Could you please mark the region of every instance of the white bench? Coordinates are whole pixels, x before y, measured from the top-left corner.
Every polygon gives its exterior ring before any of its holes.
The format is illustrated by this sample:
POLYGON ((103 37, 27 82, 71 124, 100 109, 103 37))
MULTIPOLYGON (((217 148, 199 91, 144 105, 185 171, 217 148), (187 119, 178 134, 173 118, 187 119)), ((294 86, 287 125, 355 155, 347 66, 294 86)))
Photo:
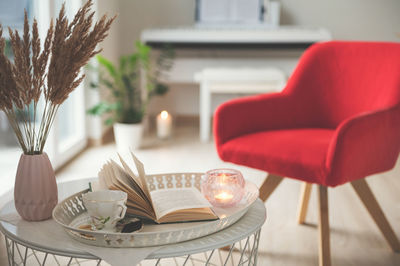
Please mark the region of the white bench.
POLYGON ((219 93, 223 94, 232 93, 251 94, 273 92, 279 92, 284 87, 286 80, 284 73, 280 70, 275 68, 206 68, 201 71, 196 73, 194 77, 195 81, 200 83, 200 139, 202 142, 206 142, 210 140, 211 118, 211 97, 213 93, 219 93))

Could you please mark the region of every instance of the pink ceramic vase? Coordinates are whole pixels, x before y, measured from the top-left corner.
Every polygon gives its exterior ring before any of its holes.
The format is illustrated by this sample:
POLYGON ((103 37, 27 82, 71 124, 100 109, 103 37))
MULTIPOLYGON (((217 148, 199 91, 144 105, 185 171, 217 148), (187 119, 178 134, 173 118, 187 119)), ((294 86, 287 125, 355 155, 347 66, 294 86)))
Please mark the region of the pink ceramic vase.
POLYGON ((55 207, 58 201, 58 193, 54 170, 46 153, 35 155, 28 155, 22 154, 18 166, 15 183, 14 192, 14 200, 17 211, 24 220, 35 221, 45 220, 51 217, 53 208, 55 207))

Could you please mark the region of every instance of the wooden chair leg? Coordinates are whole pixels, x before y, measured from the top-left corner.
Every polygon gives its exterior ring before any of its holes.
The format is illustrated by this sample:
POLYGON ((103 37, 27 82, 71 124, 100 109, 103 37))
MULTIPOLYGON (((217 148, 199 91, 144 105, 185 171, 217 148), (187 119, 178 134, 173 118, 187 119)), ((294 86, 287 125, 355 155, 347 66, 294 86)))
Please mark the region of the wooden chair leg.
POLYGON ((312 184, 305 182, 302 183, 302 184, 299 201, 298 212, 297 220, 299 224, 303 224, 305 220, 307 212, 310 196, 311 192, 312 184))
POLYGON ((394 252, 400 252, 400 245, 399 241, 389 223, 372 192, 369 187, 365 179, 361 179, 351 182, 354 189, 366 208, 377 225, 387 241, 394 252))
POLYGON ((319 219, 318 229, 319 233, 319 266, 331 266, 330 249, 330 234, 329 223, 328 200, 328 194, 327 187, 319 185, 318 191, 319 219))
POLYGON ((280 183, 282 181, 283 177, 276 175, 272 174, 268 174, 268 175, 265 180, 261 186, 259 190, 259 196, 261 200, 265 202, 276 188, 280 183))

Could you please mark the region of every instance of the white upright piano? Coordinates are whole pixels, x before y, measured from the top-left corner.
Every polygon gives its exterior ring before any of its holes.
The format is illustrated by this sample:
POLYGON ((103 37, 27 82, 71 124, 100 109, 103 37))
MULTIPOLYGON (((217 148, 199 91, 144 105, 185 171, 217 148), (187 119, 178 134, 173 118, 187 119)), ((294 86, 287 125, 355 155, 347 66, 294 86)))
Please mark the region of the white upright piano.
MULTIPOLYGON (((307 47, 317 42, 332 40, 331 33, 323 28, 311 27, 289 26, 270 27, 266 25, 258 24, 251 27, 247 25, 223 26, 198 26, 143 30, 140 40, 154 48, 159 48, 167 44, 171 45, 175 49, 176 55, 173 68, 170 72, 168 79, 172 92, 158 105, 164 105, 175 114, 194 115, 199 114, 199 86, 194 79, 195 74, 206 68, 236 68, 247 67, 252 68, 275 67, 281 69, 288 77, 296 65, 299 57, 307 47), (165 100, 170 102, 165 105, 165 100)), ((227 100, 226 95, 217 95, 212 102, 212 109, 223 101, 227 100)))
POLYGON ((287 72, 291 72, 298 57, 304 49, 316 42, 327 41, 333 39, 330 33, 327 29, 315 27, 287 26, 271 27, 267 25, 258 24, 250 27, 246 25, 228 26, 201 26, 197 25, 185 27, 152 29, 147 29, 141 32, 141 41, 154 48, 159 48, 167 44, 171 45, 177 52, 175 64, 170 76, 171 83, 190 83, 194 82, 193 78, 195 73, 206 67, 248 66, 252 67, 275 64, 282 68, 287 72), (293 63, 288 63, 289 58, 294 58, 293 63), (284 60, 278 60, 280 56, 284 60))

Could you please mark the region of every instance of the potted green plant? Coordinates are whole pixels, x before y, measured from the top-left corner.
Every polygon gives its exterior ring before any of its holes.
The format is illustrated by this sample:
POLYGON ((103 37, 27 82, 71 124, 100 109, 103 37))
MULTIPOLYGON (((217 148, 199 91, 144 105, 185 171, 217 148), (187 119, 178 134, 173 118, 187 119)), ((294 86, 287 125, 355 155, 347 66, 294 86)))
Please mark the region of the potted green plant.
POLYGON ((146 109, 151 98, 156 95, 163 95, 168 91, 168 87, 164 83, 160 82, 160 78, 172 67, 174 54, 173 50, 169 48, 163 49, 155 62, 151 63, 150 56, 151 48, 137 40, 135 44, 135 50, 132 54, 121 56, 118 65, 112 63, 111 61, 100 55, 96 56, 99 64, 99 73, 98 82, 91 82, 91 87, 106 90, 106 95, 103 100, 88 110, 89 114, 101 116, 107 114, 106 125, 113 125, 115 141, 117 145, 117 149, 121 151, 125 148, 137 148, 140 146, 143 129, 143 119, 146 113, 146 109))

